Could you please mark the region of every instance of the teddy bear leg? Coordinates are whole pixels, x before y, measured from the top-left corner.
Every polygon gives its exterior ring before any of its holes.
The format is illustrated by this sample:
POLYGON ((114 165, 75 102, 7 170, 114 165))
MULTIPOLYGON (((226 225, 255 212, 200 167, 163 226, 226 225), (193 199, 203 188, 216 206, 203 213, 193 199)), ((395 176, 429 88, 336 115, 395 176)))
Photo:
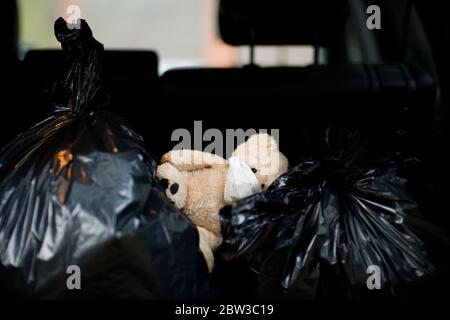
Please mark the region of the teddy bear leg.
POLYGON ((210 232, 205 229, 201 227, 197 226, 197 228, 199 236, 199 247, 205 259, 207 264, 208 270, 211 273, 214 267, 214 257, 212 249, 210 243, 209 238, 210 240, 210 235, 209 237, 210 232))
POLYGON ((214 251, 216 249, 220 246, 222 242, 222 238, 221 235, 219 235, 213 232, 208 231, 204 229, 205 231, 205 232, 204 236, 208 243, 210 248, 214 251))

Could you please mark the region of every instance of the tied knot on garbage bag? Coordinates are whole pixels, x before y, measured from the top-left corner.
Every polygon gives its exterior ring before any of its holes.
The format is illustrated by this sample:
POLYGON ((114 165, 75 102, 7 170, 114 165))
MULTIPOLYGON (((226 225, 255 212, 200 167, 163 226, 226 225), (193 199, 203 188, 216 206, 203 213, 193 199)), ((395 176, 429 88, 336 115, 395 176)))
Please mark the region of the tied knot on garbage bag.
POLYGON ((94 107, 98 108, 108 103, 109 99, 103 87, 102 71, 103 67, 103 53, 104 49, 103 45, 94 38, 91 29, 84 19, 80 19, 80 28, 69 28, 68 23, 62 18, 58 18, 55 23, 54 30, 56 38, 60 43, 65 56, 66 72, 65 77, 58 82, 56 84, 52 91, 52 97, 57 111, 69 111, 77 114, 92 111, 94 107))
POLYGON ((448 239, 436 228, 421 218, 421 214, 405 177, 401 175, 403 162, 397 156, 389 157, 378 150, 370 150, 368 143, 355 129, 331 129, 308 133, 308 141, 312 143, 312 149, 305 149, 305 160, 280 177, 265 191, 235 202, 220 211, 223 237, 222 257, 229 259, 239 257, 246 260, 259 279, 258 284, 261 297, 332 298, 364 298, 374 295, 406 297, 412 289, 420 288, 436 275, 440 267, 431 256, 428 245, 437 243, 448 252, 448 239), (380 290, 368 290, 368 273, 374 266, 380 269, 380 290))
POLYGON ((304 177, 309 178, 311 183, 317 182, 321 180, 329 184, 338 189, 344 189, 350 186, 351 180, 355 170, 344 166, 340 160, 336 159, 325 159, 320 161, 317 161, 314 167, 314 174, 310 177, 304 177))

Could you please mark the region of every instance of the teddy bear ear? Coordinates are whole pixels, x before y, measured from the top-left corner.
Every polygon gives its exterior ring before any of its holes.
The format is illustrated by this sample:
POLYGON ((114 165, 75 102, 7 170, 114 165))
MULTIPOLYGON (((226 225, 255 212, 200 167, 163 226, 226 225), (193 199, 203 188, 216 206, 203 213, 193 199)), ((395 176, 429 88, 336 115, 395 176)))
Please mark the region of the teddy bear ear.
POLYGON ((269 149, 278 149, 278 144, 275 138, 272 136, 266 133, 261 133, 259 134, 254 136, 257 141, 258 141, 258 145, 265 146, 269 149))
POLYGON ((278 144, 276 140, 273 136, 268 135, 270 138, 268 143, 268 147, 276 149, 278 149, 278 144))

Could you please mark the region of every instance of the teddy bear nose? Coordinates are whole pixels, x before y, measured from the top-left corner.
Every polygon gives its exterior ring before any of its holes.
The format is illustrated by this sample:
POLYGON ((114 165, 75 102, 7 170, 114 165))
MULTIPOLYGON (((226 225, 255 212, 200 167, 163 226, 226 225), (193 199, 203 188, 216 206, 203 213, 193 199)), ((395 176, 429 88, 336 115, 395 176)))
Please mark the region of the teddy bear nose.
POLYGON ((170 186, 170 190, 171 194, 173 194, 177 193, 177 192, 179 188, 179 184, 177 183, 175 183, 170 186))
POLYGON ((167 189, 169 185, 169 180, 164 178, 160 180, 161 184, 164 189, 167 189))

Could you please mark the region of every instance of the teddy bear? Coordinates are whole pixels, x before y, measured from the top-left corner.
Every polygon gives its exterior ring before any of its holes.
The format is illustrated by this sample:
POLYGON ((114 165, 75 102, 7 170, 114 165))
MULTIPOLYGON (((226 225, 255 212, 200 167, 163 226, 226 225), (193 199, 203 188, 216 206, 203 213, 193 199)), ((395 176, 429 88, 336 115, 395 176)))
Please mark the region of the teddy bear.
POLYGON ((288 170, 288 159, 279 151, 277 141, 271 136, 265 133, 252 135, 246 142, 239 145, 233 152, 231 158, 227 160, 215 154, 193 150, 173 150, 163 155, 160 164, 157 169, 156 174, 164 186, 166 195, 170 201, 188 217, 197 228, 199 236, 199 247, 206 261, 210 273, 214 266, 214 250, 219 247, 222 241, 219 212, 222 207, 234 200, 267 189, 273 181, 288 170), (242 193, 242 189, 248 190, 242 193), (236 183, 236 173, 238 178, 236 183))

